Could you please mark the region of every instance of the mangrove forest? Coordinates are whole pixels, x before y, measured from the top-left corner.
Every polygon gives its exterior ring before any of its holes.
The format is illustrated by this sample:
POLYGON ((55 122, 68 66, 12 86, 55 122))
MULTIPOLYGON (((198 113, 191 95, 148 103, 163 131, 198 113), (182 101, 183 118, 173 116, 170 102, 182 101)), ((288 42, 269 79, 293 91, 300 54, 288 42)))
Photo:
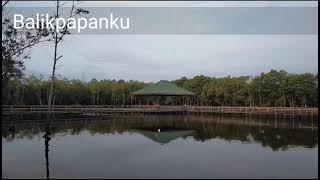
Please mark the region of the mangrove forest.
MULTIPOLYGON (((305 73, 303 74, 295 74, 289 73, 283 70, 271 70, 270 72, 261 74, 257 76, 221 77, 210 77, 201 75, 190 78, 183 77, 179 79, 171 81, 172 83, 195 93, 194 102, 196 105, 209 106, 259 106, 267 107, 271 106, 282 107, 318 107, 318 74, 305 73)), ((53 99, 55 105, 130 105, 130 93, 151 84, 139 81, 112 80, 108 79, 100 80, 93 79, 88 82, 75 79, 70 80, 65 78, 55 79, 55 93, 53 99)), ((51 79, 44 79, 42 76, 38 77, 32 75, 27 77, 11 79, 6 82, 2 81, 2 102, 6 105, 46 105, 49 97, 51 79)), ((179 97, 161 97, 160 104, 170 104, 173 98, 177 105, 182 104, 183 100, 179 97)), ((140 100, 144 100, 143 96, 140 100)))

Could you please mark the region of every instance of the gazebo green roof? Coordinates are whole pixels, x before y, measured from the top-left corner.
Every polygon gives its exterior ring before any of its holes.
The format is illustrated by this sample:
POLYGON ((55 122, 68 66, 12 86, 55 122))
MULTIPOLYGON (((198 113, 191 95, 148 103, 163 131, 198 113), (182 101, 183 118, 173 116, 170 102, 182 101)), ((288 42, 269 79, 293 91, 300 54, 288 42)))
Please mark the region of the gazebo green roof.
POLYGON ((163 145, 164 144, 168 143, 176 139, 181 138, 187 137, 191 135, 192 135, 193 131, 191 130, 182 130, 178 131, 160 132, 155 132, 143 130, 139 130, 138 132, 144 136, 150 139, 163 145))
POLYGON ((159 95, 176 96, 181 96, 190 95, 194 95, 194 93, 182 88, 177 86, 174 84, 167 81, 162 80, 154 84, 143 88, 132 93, 130 94, 133 95, 159 95))

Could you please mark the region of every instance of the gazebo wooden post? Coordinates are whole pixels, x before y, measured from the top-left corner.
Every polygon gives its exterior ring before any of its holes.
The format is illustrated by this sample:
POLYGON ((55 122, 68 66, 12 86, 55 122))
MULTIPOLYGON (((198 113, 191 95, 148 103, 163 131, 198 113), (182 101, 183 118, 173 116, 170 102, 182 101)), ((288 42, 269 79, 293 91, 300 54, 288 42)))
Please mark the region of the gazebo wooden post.
POLYGON ((185 106, 187 106, 187 104, 188 96, 185 96, 184 103, 185 106))

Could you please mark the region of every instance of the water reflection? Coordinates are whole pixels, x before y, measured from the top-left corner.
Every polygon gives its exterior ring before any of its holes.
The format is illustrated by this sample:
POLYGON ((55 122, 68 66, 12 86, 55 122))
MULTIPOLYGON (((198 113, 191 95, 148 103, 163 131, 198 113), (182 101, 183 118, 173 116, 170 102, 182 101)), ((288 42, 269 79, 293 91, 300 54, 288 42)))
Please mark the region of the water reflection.
POLYGON ((49 123, 47 123, 45 131, 45 135, 44 133, 43 137, 45 140, 45 151, 46 167, 46 176, 48 180, 49 178, 49 141, 51 140, 50 133, 51 135, 49 123))
POLYGON ((45 115, 29 115, 3 116, 2 124, 3 168, 3 178, 45 178, 79 178, 220 178, 302 178, 309 177, 314 178, 318 176, 317 164, 318 128, 317 118, 307 117, 293 117, 214 115, 210 116, 192 115, 150 115, 85 117, 78 115, 72 115, 56 114, 54 119, 47 121, 45 115), (51 151, 49 155, 49 142, 51 151), (43 142, 45 146, 43 153, 43 142))
MULTIPOLYGON (((191 137, 198 141, 203 142, 212 139, 219 138, 228 141, 237 140, 243 142, 253 142, 262 144, 262 146, 271 148, 276 151, 281 149, 284 150, 294 146, 301 146, 309 148, 317 147, 318 141, 318 123, 316 118, 306 117, 285 117, 263 116, 239 116, 225 115, 203 116, 181 115, 166 115, 164 116, 151 115, 147 116, 122 116, 90 118, 91 117, 71 117, 67 119, 62 117, 54 119, 50 124, 51 128, 51 134, 53 137, 58 133, 76 135, 87 129, 92 134, 109 134, 129 132, 134 132, 139 133, 155 142, 162 144, 169 143, 180 137, 181 138, 191 137)), ((2 121, 3 128, 2 135, 7 141, 11 141, 17 138, 27 137, 32 139, 36 135, 42 132, 46 132, 46 121, 41 120, 42 117, 30 120, 26 119, 15 120, 15 130, 10 129, 12 121, 8 124, 8 121, 2 121)))
POLYGON ((174 130, 166 131, 164 132, 159 129, 160 131, 157 132, 145 130, 138 130, 137 132, 150 139, 162 145, 166 144, 176 139, 181 138, 185 138, 192 135, 193 131, 189 130, 174 130))
POLYGON ((8 129, 8 138, 7 136, 8 140, 13 140, 15 137, 15 127, 13 121, 10 121, 10 123, 8 129))

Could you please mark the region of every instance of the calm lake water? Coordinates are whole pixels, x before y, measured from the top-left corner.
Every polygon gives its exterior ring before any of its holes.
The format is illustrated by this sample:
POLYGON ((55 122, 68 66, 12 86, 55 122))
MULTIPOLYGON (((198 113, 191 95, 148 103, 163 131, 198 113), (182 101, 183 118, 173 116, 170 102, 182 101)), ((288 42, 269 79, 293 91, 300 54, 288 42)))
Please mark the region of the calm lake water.
POLYGON ((295 117, 212 115, 151 115, 84 117, 77 115, 56 115, 54 120, 49 120, 50 140, 43 135, 48 132, 46 116, 39 114, 35 115, 20 115, 2 116, 2 178, 141 178, 318 178, 318 121, 316 117, 295 117))

